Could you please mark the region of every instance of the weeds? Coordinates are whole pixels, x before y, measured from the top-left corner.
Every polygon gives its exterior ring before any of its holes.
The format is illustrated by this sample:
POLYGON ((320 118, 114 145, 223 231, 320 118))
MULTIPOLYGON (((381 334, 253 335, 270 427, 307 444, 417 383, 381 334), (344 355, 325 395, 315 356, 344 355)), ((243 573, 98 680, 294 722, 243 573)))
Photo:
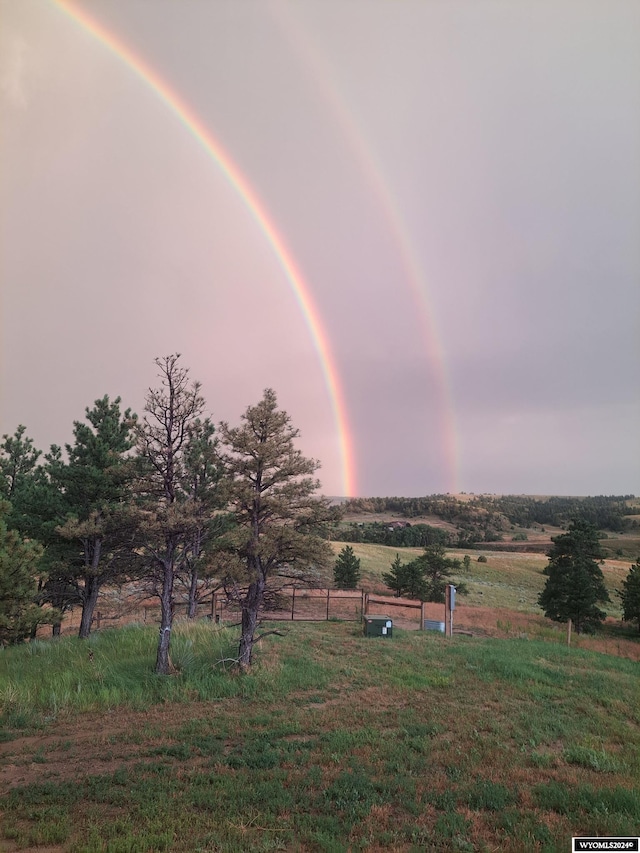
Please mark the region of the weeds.
POLYGON ((620 764, 603 750, 596 750, 585 747, 577 746, 573 746, 563 752, 563 758, 567 763, 587 768, 599 773, 610 773, 617 772, 620 764))

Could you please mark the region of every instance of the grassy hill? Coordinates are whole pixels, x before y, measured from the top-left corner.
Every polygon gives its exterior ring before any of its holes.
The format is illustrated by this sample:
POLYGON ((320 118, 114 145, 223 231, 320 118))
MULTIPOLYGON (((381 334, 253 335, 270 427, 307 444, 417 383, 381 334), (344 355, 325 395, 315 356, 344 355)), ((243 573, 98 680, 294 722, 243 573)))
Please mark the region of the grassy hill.
POLYGON ((156 629, 136 626, 97 633, 89 640, 41 641, 0 651, 0 751, 4 768, 0 783, 0 850, 88 851, 417 851, 567 851, 571 834, 635 835, 640 824, 640 694, 637 662, 536 640, 453 637, 394 629, 393 638, 365 638, 357 625, 347 623, 293 624, 263 642, 251 674, 235 675, 218 662, 234 653, 235 630, 203 622, 178 624, 172 653, 177 674, 163 679, 152 675, 156 629))
POLYGON ((336 531, 335 539, 409 545, 422 543, 413 541, 401 541, 403 536, 380 538, 380 530, 370 530, 379 526, 384 530, 401 523, 416 527, 425 525, 441 533, 448 545, 469 548, 481 548, 485 546, 494 550, 511 550, 545 554, 551 545, 552 538, 562 533, 572 518, 582 517, 594 524, 601 532, 601 546, 606 557, 636 560, 640 555, 640 537, 638 527, 640 499, 629 496, 574 497, 447 494, 413 498, 357 498, 342 502, 343 518, 336 531))
MULTIPOLYGON (((454 624, 469 634, 452 637, 398 627, 410 622, 395 618, 392 638, 365 638, 358 623, 273 623, 282 636, 268 636, 258 647, 254 670, 241 677, 229 665, 237 647, 237 628, 202 622, 177 621, 171 650, 175 673, 163 679, 152 674, 157 632, 155 626, 135 625, 96 632, 85 642, 70 636, 0 650, 0 851, 36 850, 45 853, 136 853, 140 851, 420 851, 565 852, 573 835, 636 835, 640 821, 640 637, 620 625, 617 598, 607 607, 613 617, 596 637, 575 637, 567 649, 564 627, 546 621, 537 607, 545 556, 472 550, 470 571, 460 573, 471 594, 459 600, 454 624)), ((399 549, 355 543, 365 587, 374 595, 386 592, 381 578, 399 549)), ((603 570, 610 593, 619 587, 630 565, 628 560, 606 560, 603 570)), ((421 549, 401 549, 401 558, 412 559, 421 549)))

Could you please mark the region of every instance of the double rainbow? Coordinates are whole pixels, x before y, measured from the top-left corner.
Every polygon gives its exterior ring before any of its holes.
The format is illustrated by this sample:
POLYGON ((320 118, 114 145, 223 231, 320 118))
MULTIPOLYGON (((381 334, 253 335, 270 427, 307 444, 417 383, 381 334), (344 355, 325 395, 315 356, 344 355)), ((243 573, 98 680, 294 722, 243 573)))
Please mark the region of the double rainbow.
POLYGON ((313 301, 310 288, 260 198, 219 142, 188 105, 159 74, 110 31, 68 0, 52 0, 55 6, 109 50, 147 85, 170 109, 215 162, 233 188, 238 193, 256 224, 270 245, 292 289, 307 325, 320 362, 336 426, 342 467, 343 494, 349 496, 357 494, 355 464, 344 396, 335 362, 319 312, 313 301))

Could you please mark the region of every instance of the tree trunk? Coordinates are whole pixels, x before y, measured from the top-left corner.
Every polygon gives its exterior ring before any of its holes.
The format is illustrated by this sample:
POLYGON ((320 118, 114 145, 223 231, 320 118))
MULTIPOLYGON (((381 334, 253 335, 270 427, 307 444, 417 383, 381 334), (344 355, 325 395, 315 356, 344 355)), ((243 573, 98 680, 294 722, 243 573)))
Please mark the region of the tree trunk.
POLYGON ((163 588, 160 598, 161 606, 161 621, 155 670, 155 674, 168 675, 170 671, 170 663, 169 652, 173 614, 173 588, 174 576, 172 559, 168 559, 164 565, 163 588))
POLYGON ((83 602, 81 620, 79 631, 79 638, 85 639, 89 637, 95 608, 97 602, 100 589, 100 585, 97 577, 89 575, 85 579, 84 598, 83 602))
POLYGON ((252 660, 252 652, 255 634, 257 628, 259 611, 263 602, 265 582, 261 572, 259 572, 257 580, 251 583, 242 605, 241 639, 240 639, 238 660, 241 668, 246 669, 250 667, 252 660))
POLYGON ((188 618, 192 619, 196 618, 197 614, 198 572, 198 560, 202 551, 202 531, 198 530, 194 537, 192 545, 192 563, 188 604, 188 618))
POLYGON ((197 615, 197 608, 198 574, 197 569, 195 566, 191 572, 189 595, 188 602, 188 619, 194 619, 197 615))
POLYGON ((242 630, 239 648, 239 655, 238 660, 241 668, 246 669, 250 667, 252 660, 252 650, 257 623, 257 611, 252 608, 242 608, 242 630))
MULTIPOLYGON (((30 634, 30 640, 35 640, 39 626, 39 624, 37 623, 33 625, 30 634)), ((40 594, 43 588, 44 584, 42 577, 38 577, 38 599, 39 603, 41 603, 39 600, 40 594)))

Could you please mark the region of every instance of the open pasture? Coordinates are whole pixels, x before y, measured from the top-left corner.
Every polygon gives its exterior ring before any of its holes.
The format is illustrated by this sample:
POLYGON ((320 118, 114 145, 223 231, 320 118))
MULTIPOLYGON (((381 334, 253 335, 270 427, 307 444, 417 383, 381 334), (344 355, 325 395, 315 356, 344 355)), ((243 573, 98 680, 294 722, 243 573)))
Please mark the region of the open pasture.
MULTIPOLYGON (((471 557, 470 571, 459 571, 453 581, 463 581, 469 589, 469 595, 459 601, 461 606, 471 606, 476 605, 491 608, 500 608, 542 614, 536 601, 546 579, 542 572, 548 561, 546 555, 514 552, 501 552, 484 549, 469 551, 450 549, 447 554, 462 561, 466 553, 471 557), (487 562, 477 562, 479 555, 486 557, 487 562)), ((389 570, 391 564, 398 553, 403 562, 408 562, 423 553, 421 548, 406 548, 402 549, 381 545, 349 543, 361 562, 361 575, 363 587, 382 594, 386 589, 381 575, 389 570)), ((629 570, 631 562, 624 559, 606 559, 602 567, 611 602, 604 608, 610 616, 617 619, 621 617, 620 603, 615 591, 622 588, 622 582, 629 570)), ((337 555, 345 543, 331 542, 333 549, 337 555)))

